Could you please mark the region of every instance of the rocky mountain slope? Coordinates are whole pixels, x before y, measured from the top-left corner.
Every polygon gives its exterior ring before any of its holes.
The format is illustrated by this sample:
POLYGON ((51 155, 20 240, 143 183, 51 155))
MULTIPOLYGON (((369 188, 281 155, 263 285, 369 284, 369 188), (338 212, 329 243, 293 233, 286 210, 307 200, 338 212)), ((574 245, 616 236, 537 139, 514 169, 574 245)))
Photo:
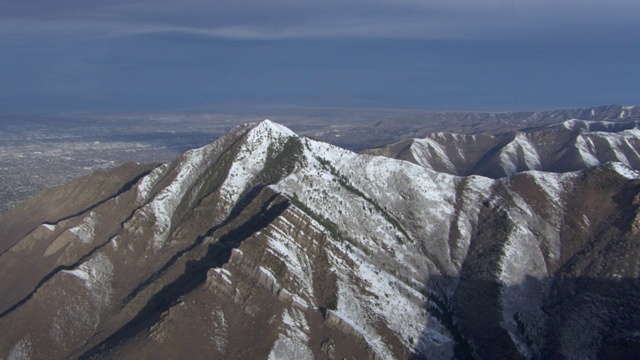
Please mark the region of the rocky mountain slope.
POLYGON ((619 162, 636 169, 640 169, 640 135, 639 122, 598 122, 572 119, 561 123, 525 131, 519 131, 496 135, 463 135, 451 133, 433 133, 423 138, 407 140, 366 151, 366 153, 391 157, 410 161, 432 170, 457 175, 480 175, 494 178, 498 178, 529 170, 540 170, 560 173, 579 170, 603 164, 610 161, 619 162))
POLYGON ((619 358, 636 354, 640 348, 639 262, 640 258, 640 174, 623 163, 611 162, 575 172, 555 173, 528 171, 496 180, 479 176, 459 177, 387 157, 361 155, 300 136, 271 121, 238 127, 208 146, 186 152, 173 162, 156 165, 129 164, 44 192, 0 218, 0 359, 201 358, 339 359, 346 358, 619 358))

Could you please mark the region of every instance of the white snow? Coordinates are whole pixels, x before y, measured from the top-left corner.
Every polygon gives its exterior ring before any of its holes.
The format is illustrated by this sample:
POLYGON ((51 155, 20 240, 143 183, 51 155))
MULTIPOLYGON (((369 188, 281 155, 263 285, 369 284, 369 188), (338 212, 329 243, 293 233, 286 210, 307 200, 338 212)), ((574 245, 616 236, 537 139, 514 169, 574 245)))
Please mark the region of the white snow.
POLYGON ((595 151, 595 147, 591 139, 580 134, 576 139, 576 147, 582 159, 586 166, 591 167, 596 166, 600 164, 600 162, 596 156, 594 155, 595 151))
POLYGON ((235 203, 244 190, 248 187, 253 179, 262 169, 266 160, 270 145, 277 151, 289 137, 297 137, 297 135, 287 128, 281 125, 272 122, 265 119, 248 132, 244 143, 241 149, 238 153, 229 171, 226 179, 220 190, 224 197, 228 199, 230 203, 235 203))
POLYGON ((620 132, 620 135, 624 137, 624 138, 639 139, 640 139, 640 129, 637 128, 639 127, 635 127, 633 128, 624 130, 620 132))
POLYGON ((55 231, 56 227, 56 225, 52 224, 42 224, 40 225, 50 231, 55 231))
POLYGON ((540 169, 542 167, 540 158, 534 146, 529 142, 524 133, 517 132, 514 140, 509 143, 501 149, 499 157, 501 165, 504 170, 506 175, 509 176, 515 174, 518 170, 518 165, 520 157, 519 152, 523 153, 523 160, 527 169, 532 170, 540 169))
POLYGON ((432 162, 437 161, 441 161, 444 165, 445 169, 450 172, 455 172, 456 168, 449 158, 444 148, 437 142, 429 138, 422 139, 414 139, 414 141, 410 148, 411 153, 419 165, 429 169, 433 169, 432 162))
POLYGON ((523 283, 527 276, 531 276, 541 278, 546 275, 546 267, 544 258, 538 246, 534 235, 527 229, 521 226, 517 226, 509 236, 509 239, 505 246, 504 254, 501 263, 501 271, 500 278, 503 283, 507 285, 518 285, 523 283))
MULTIPOLYGON (((154 225, 154 246, 156 249, 160 247, 167 241, 171 227, 171 217, 177 208, 187 192, 204 172, 207 168, 206 163, 207 157, 206 155, 212 151, 213 147, 211 144, 204 147, 188 151, 179 159, 175 169, 173 171, 175 178, 170 184, 158 192, 152 201, 143 207, 143 213, 149 215, 153 215, 154 225)), ((159 175, 153 172, 149 176, 149 184, 153 183, 159 175)), ((139 193, 142 199, 146 194, 148 186, 146 185, 139 193)), ((157 171, 161 174, 161 169, 157 171)))
MULTIPOLYGON (((584 123, 580 120, 576 119, 571 119, 563 122, 562 125, 567 129, 572 130, 576 128, 576 126, 580 123, 584 123)), ((594 110, 592 110, 592 117, 594 114, 594 110)), ((548 125, 551 127, 556 126, 554 125, 548 125)))
POLYGON ((264 274, 278 287, 280 287, 278 283, 278 281, 274 274, 268 269, 262 266, 259 266, 259 270, 264 274))
POLYGON ((373 294, 373 298, 368 299, 371 307, 377 310, 379 316, 385 318, 390 329, 406 340, 410 337, 417 338, 422 330, 423 326, 426 321, 422 307, 426 300, 423 297, 418 291, 408 286, 403 282, 370 262, 365 257, 360 259, 359 265, 355 270, 357 278, 362 280, 366 291, 373 294))
POLYGON ((233 284, 232 280, 231 279, 231 274, 227 269, 221 268, 214 268, 213 271, 214 271, 220 275, 224 281, 231 285, 233 284))
MULTIPOLYGON (((380 309, 372 310, 373 314, 369 314, 370 299, 363 299, 360 291, 354 284, 350 284, 348 277, 349 269, 337 267, 338 275, 340 279, 338 282, 338 308, 333 313, 363 336, 367 342, 379 356, 385 359, 391 359, 392 357, 389 349, 376 331, 372 324, 374 315, 379 315, 384 316, 380 309)), ((382 296, 396 296, 395 291, 382 296)), ((412 320, 411 324, 425 323, 416 320, 412 320)), ((398 311, 397 307, 394 311, 398 311)))
POLYGON ((285 136, 290 137, 297 137, 298 135, 287 127, 277 123, 273 122, 268 119, 266 119, 261 122, 260 122, 258 126, 261 127, 270 128, 272 132, 280 133, 285 136))
POLYGON ((607 134, 603 137, 609 145, 610 149, 615 153, 616 159, 626 165, 630 165, 630 163, 624 152, 621 151, 619 147, 624 138, 619 136, 612 136, 607 134))
MULTIPOLYGON (((433 242, 428 248, 444 258, 448 257, 447 236, 454 212, 456 182, 461 178, 428 170, 412 163, 380 157, 364 156, 308 139, 302 139, 307 166, 291 174, 272 187, 276 190, 296 197, 320 217, 337 224, 354 243, 330 239, 343 255, 329 254, 334 271, 338 276, 338 309, 332 312, 364 337, 378 355, 384 358, 391 358, 391 352, 377 332, 374 323, 383 320, 408 348, 415 346, 408 339, 418 340, 428 319, 423 307, 426 300, 416 289, 422 287, 419 283, 409 285, 390 273, 391 269, 412 279, 417 272, 426 277, 425 271, 436 267, 420 254, 416 240, 433 242), (415 239, 408 239, 384 216, 390 216, 409 229, 419 229, 415 239), (351 187, 362 193, 364 197, 345 187, 339 183, 336 175, 345 177, 351 187), (388 215, 384 215, 365 198, 374 200, 388 215), (355 265, 345 266, 341 256, 348 256, 355 265), (318 158, 329 163, 331 167, 321 164, 318 158), (356 285, 351 279, 364 279, 356 285), (389 268, 380 268, 384 260, 389 268), (368 249, 371 253, 366 255, 361 249, 368 249)), ((277 231, 271 231, 269 247, 283 259, 287 259, 288 268, 295 274, 302 265, 296 246, 277 231)), ((474 176, 469 185, 481 194, 494 180, 474 176)), ((448 344, 449 337, 441 332, 429 338, 442 340, 448 344)), ((427 340, 434 347, 436 340, 427 340)), ((279 226, 286 230, 286 223, 279 226)))
MULTIPOLYGON (((517 226, 509 236, 501 263, 500 281, 505 285, 501 289, 502 327, 506 329, 517 348, 526 357, 530 357, 529 348, 521 337, 520 332, 514 318, 515 314, 532 327, 545 327, 541 320, 545 318, 540 308, 544 297, 541 286, 544 282, 547 275, 544 257, 536 241, 535 235, 522 226, 517 226)), ((534 332, 535 330, 527 329, 534 332)))
POLYGON ((168 162, 159 166, 154 169, 141 180, 137 186, 137 202, 142 203, 148 199, 152 189, 157 183, 165 173, 169 167, 168 162))
MULTIPOLYGON (((278 221, 269 226, 264 232, 268 242, 268 251, 281 260, 283 264, 286 264, 287 269, 296 285, 292 288, 285 289, 291 294, 298 294, 304 297, 295 299, 305 307, 309 307, 313 302, 313 288, 312 275, 309 270, 313 268, 312 262, 305 250, 301 246, 297 240, 288 235, 290 233, 296 233, 295 231, 289 232, 280 228, 287 225, 294 226, 284 219, 284 217, 280 217, 278 221)), ((260 266, 260 270, 269 276, 277 284, 276 278, 270 270, 260 266)))
POLYGON ((83 243, 87 244, 92 243, 95 237, 94 230, 97 224, 96 215, 94 212, 90 212, 89 216, 85 217, 79 225, 69 229, 69 231, 78 237, 83 243))
POLYGON ((640 178, 640 172, 632 169, 625 165, 625 164, 618 162, 612 162, 607 164, 619 174, 628 179, 636 179, 640 178))
POLYGON ((7 360, 26 360, 31 359, 32 353, 32 342, 29 334, 15 344, 8 356, 7 360))
POLYGON ((217 350, 223 353, 226 351, 227 343, 227 337, 228 325, 222 310, 216 308, 212 313, 215 328, 213 329, 213 333, 210 339, 211 342, 217 350))
POLYGON ((537 171, 531 171, 526 173, 534 179, 551 203, 556 204, 562 204, 561 196, 564 192, 565 182, 578 175, 575 173, 569 173, 563 174, 549 173, 537 171))
POLYGON ((66 270, 62 272, 73 275, 82 280, 86 289, 89 290, 92 297, 96 302, 105 306, 108 305, 113 291, 111 285, 113 274, 113 265, 108 257, 102 253, 98 253, 74 270, 66 270))
MULTIPOLYGON (((590 131, 596 125, 602 125, 607 128, 614 129, 618 123, 614 122, 606 121, 596 121, 575 119, 571 119, 565 121, 562 123, 564 127, 570 130, 578 129, 586 131, 590 131)), ((549 125, 549 127, 553 127, 557 125, 549 125)))
POLYGON ((285 309, 282 315, 282 325, 281 332, 274 345, 268 357, 269 360, 277 360, 281 359, 286 360, 292 359, 301 360, 310 360, 314 359, 313 354, 308 346, 309 337, 308 334, 309 330, 304 313, 294 308, 290 309, 285 309))
POLYGON ((113 293, 112 283, 113 275, 113 265, 107 256, 102 253, 98 253, 72 271, 62 271, 62 274, 72 275, 81 280, 85 292, 71 292, 77 295, 67 297, 65 304, 55 313, 52 326, 49 332, 51 338, 57 342, 62 342, 69 337, 79 333, 95 331, 100 324, 102 314, 109 307, 113 293))

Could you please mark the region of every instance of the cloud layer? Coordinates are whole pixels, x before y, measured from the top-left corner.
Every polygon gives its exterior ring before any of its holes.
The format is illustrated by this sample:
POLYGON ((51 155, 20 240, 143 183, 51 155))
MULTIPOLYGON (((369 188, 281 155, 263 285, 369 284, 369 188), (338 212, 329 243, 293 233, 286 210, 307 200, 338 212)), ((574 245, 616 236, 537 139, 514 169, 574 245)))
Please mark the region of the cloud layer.
POLYGON ((240 0, 234 1, 176 0, 0 0, 0 111, 134 110, 216 108, 221 104, 283 104, 333 106, 404 107, 435 109, 541 109, 590 106, 609 103, 640 104, 640 43, 637 39, 640 32, 640 1, 634 0, 367 0, 295 0, 240 0))
POLYGON ((420 39, 492 39, 540 36, 567 33, 572 34, 597 32, 610 34, 640 29, 637 18, 640 13, 640 2, 633 0, 596 1, 590 0, 487 0, 483 1, 455 0, 419 1, 415 0, 327 1, 288 0, 258 1, 254 0, 222 1, 189 0, 177 2, 172 0, 150 1, 142 0, 124 1, 32 0, 0 1, 0 25, 4 39, 34 36, 122 36, 139 34, 171 32, 189 33, 219 38, 242 40, 325 38, 420 39))

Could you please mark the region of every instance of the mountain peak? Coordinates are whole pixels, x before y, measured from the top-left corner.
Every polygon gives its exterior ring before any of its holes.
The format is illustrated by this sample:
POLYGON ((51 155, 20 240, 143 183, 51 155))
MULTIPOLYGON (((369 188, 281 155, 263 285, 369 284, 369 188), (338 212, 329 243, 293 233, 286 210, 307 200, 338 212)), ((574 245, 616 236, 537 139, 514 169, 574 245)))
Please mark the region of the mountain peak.
POLYGON ((276 137, 292 137, 290 136, 298 137, 293 131, 286 127, 270 120, 266 119, 254 125, 253 131, 270 133, 275 135, 275 134, 279 135, 276 137))

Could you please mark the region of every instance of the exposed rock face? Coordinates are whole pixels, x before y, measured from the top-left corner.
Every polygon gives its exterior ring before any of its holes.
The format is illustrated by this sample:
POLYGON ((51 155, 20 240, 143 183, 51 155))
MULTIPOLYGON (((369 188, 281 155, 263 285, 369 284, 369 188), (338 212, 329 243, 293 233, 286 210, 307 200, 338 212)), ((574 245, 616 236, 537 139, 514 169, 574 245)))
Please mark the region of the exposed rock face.
POLYGON ((640 244, 638 237, 640 174, 623 163, 614 162, 579 171, 560 174, 530 171, 495 180, 478 176, 459 177, 390 158, 358 154, 296 135, 276 123, 268 121, 238 127, 212 144, 188 152, 171 163, 149 166, 132 165, 77 181, 74 186, 52 190, 0 217, 0 247, 0 358, 268 358, 272 359, 413 358, 612 358, 638 353, 640 332, 639 275, 640 244), (75 198, 55 209, 63 191, 73 191, 75 198), (28 216, 33 210, 46 208, 37 216, 28 216))

